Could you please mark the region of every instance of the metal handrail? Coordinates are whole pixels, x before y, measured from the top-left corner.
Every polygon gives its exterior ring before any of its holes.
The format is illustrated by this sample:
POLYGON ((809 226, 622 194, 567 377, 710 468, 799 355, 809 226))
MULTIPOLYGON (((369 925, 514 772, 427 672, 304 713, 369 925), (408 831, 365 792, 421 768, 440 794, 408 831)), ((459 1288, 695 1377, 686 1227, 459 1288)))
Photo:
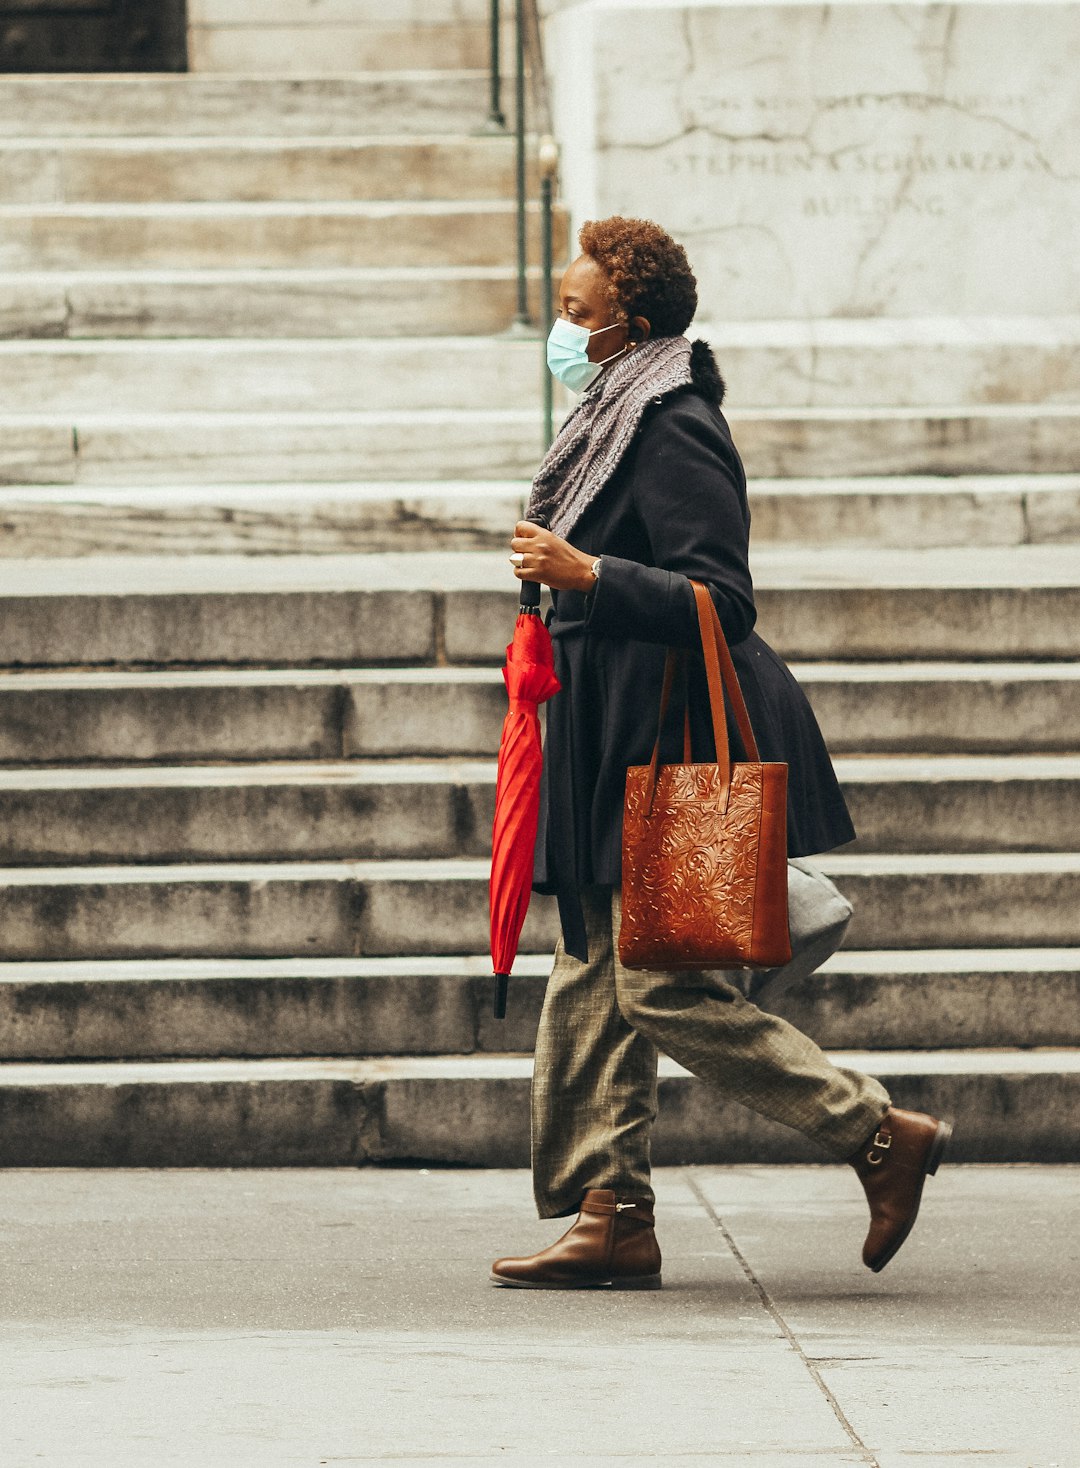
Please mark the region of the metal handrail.
MULTIPOLYGON (((553 204, 560 154, 553 134, 549 96, 543 58, 541 23, 537 0, 514 0, 515 180, 516 212, 516 309, 512 330, 525 331, 537 324, 545 355, 542 367, 544 448, 553 438, 553 384, 546 365, 546 339, 554 317, 551 284, 553 264, 553 204), (534 122, 540 210, 540 280, 538 320, 535 324, 529 310, 527 275, 528 271, 527 228, 528 182, 528 115, 530 109, 534 122)), ((491 0, 491 80, 488 125, 506 128, 501 103, 501 10, 499 0, 491 0)))
POLYGON ((550 101, 546 72, 543 63, 543 47, 538 0, 524 0, 525 22, 525 50, 529 60, 529 82, 533 110, 538 126, 537 131, 544 136, 550 136, 552 132, 550 101))
POLYGON ((491 129, 505 130, 506 122, 501 105, 500 0, 490 0, 490 28, 489 71, 490 75, 488 125, 491 129))
POLYGON ((528 306, 527 281, 527 222, 526 205, 527 183, 526 135, 527 128, 526 103, 524 0, 514 0, 515 105, 515 166, 517 261, 517 305, 514 325, 519 328, 528 327, 531 323, 528 306))

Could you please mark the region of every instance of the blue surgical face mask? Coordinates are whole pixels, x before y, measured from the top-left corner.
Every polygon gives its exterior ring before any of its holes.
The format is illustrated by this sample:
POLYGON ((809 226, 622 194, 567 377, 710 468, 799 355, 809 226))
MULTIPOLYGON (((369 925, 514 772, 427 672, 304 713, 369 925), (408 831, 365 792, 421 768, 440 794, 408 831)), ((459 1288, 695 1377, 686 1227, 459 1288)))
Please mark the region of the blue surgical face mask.
POLYGON ((547 343, 547 365, 554 376, 573 392, 582 392, 592 384, 605 365, 627 351, 626 347, 599 362, 590 361, 587 354, 588 343, 592 336, 612 329, 622 323, 615 322, 591 332, 585 328, 558 317, 554 322, 547 343))

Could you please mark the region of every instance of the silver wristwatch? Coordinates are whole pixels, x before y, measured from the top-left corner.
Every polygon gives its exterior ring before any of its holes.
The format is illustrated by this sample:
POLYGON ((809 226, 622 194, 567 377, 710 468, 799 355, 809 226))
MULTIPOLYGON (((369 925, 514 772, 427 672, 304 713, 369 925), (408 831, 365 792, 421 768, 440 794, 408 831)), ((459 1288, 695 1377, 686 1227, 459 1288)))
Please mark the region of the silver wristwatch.
POLYGON ((601 564, 601 558, 597 557, 591 564, 591 571, 595 582, 599 580, 601 564))

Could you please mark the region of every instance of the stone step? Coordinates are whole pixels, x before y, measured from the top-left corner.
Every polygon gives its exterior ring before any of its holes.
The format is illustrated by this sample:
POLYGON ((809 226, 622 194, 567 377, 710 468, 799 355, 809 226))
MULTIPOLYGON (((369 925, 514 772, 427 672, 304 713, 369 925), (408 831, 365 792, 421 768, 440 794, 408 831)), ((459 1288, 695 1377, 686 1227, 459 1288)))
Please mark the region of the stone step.
POLYGON ((454 22, 486 23, 490 13, 489 0, 362 0, 362 5, 356 0, 187 0, 188 21, 194 25, 320 24, 363 23, 376 25, 394 23, 419 29, 428 23, 443 24, 454 22))
POLYGON ((30 415, 0 417, 0 483, 139 485, 190 483, 241 483, 287 480, 338 482, 355 478, 358 469, 367 477, 387 480, 448 477, 504 480, 533 474, 543 451, 539 390, 532 410, 397 410, 341 412, 201 413, 30 415))
MULTIPOLYGON (((522 1056, 444 1056, 363 1060, 324 1059, 0 1064, 0 1166, 328 1166, 401 1161, 523 1167, 529 1163, 529 1058, 522 1056)), ((1077 1162, 1080 1119, 1080 1055, 1075 1049, 950 1051, 834 1052, 837 1063, 880 1075, 897 1105, 950 1117, 957 1125, 951 1160, 1077 1162)), ((668 1060, 660 1061, 660 1113, 652 1151, 656 1164, 821 1161, 824 1156, 800 1135, 718 1097, 668 1060)))
POLYGON ((494 762, 377 762, 334 762, 99 770, 0 771, 0 865, 44 865, 86 862, 183 862, 253 860, 330 860, 348 858, 489 856, 495 785, 494 762))
MULTIPOLYGON (((528 482, 430 482, 422 483, 187 485, 111 488, 10 485, 0 490, 0 557, 63 557, 99 555, 281 554, 300 555, 407 551, 419 544, 446 550, 505 549, 512 527, 525 511, 528 482)), ((1059 523, 1068 521, 1067 495, 1063 495, 1059 523)))
POLYGON ((509 341, 477 337, 454 339, 420 337, 401 340, 182 341, 0 342, 0 377, 5 382, 4 411, 11 414, 32 413, 44 402, 52 415, 67 414, 78 420, 90 415, 154 413, 166 404, 171 412, 223 412, 252 414, 290 412, 407 411, 417 402, 430 409, 470 408, 478 402, 498 401, 506 410, 536 411, 541 362, 536 340, 509 341))
MULTIPOLYGON (((514 260, 517 215, 512 200, 492 198, 466 201, 423 199, 255 203, 0 205, 0 270, 170 269, 262 267, 505 266, 514 260)), ((534 260, 538 250, 538 207, 530 203, 528 225, 534 260)), ((565 217, 557 213, 555 247, 561 256, 566 244, 565 217)))
POLYGON ((45 138, 271 136, 321 137, 410 133, 426 135, 481 131, 488 113, 488 79, 485 71, 436 71, 368 72, 319 77, 188 74, 8 75, 0 78, 0 137, 40 140, 45 138))
MULTIPOLYGON (((430 334, 445 330, 474 334, 504 329, 514 314, 513 275, 507 253, 501 266, 323 267, 156 269, 35 269, 0 272, 0 334, 15 336, 350 336, 430 334), (488 297, 498 295, 498 315, 488 297)), ((941 404, 1075 403, 1080 395, 1080 322, 1027 321, 955 323, 731 323, 711 335, 729 385, 728 410, 884 405, 911 408, 941 404), (881 328, 880 339, 866 339, 866 327, 881 328), (913 328, 901 338, 897 325, 913 328)), ((213 141, 162 153, 176 173, 175 189, 212 194, 214 158, 231 160, 249 148, 256 163, 246 184, 238 162, 229 186, 238 201, 270 184, 316 200, 378 197, 380 159, 388 172, 403 149, 431 162, 417 168, 392 191, 395 198, 434 198, 441 188, 443 155, 430 140, 350 140, 342 150, 372 155, 372 167, 357 172, 348 192, 316 194, 316 185, 338 156, 336 145, 277 140, 247 144, 213 141), (273 148, 287 149, 290 165, 272 166, 273 148)), ((484 168, 484 152, 505 149, 504 141, 479 138, 442 144, 448 157, 459 143, 465 151, 457 197, 510 197, 497 168, 484 168)), ((48 193, 48 173, 26 167, 26 179, 10 178, 8 187, 48 193)), ((109 161, 126 144, 100 143, 88 151, 109 161)), ((0 188, 15 171, 0 142, 0 188)), ((134 189, 140 173, 125 171, 117 188, 134 189)), ((158 144, 142 142, 139 155, 153 160, 158 144)), ((18 144, 11 157, 29 154, 29 145, 18 144)))
POLYGON ((853 404, 904 407, 950 404, 1075 403, 1080 399, 1080 316, 1051 317, 855 318, 697 323, 688 334, 711 341, 728 386, 727 408, 732 414, 757 406, 848 408, 853 404))
MULTIPOLYGON (((0 332, 13 337, 190 336, 351 336, 429 334, 445 329, 471 335, 504 326, 512 313, 513 270, 497 265, 344 267, 253 270, 231 268, 19 271, 0 274, 0 332), (500 295, 498 318, 482 296, 492 290, 500 295)), ((809 407, 816 398, 830 399, 851 417, 851 405, 876 401, 900 410, 909 438, 934 385, 919 377, 906 384, 885 355, 876 376, 868 370, 850 387, 837 388, 829 358, 818 363, 819 380, 809 368, 788 381, 778 369, 790 354, 785 348, 726 342, 721 352, 725 371, 740 388, 729 397, 729 411, 736 420, 747 414, 748 432, 760 434, 753 410, 809 407)), ((1049 371, 1018 366, 1012 408, 995 402, 996 389, 961 352, 955 359, 957 399, 984 409, 981 420, 963 424, 964 409, 947 409, 932 450, 940 455, 944 439, 966 437, 970 443, 944 444, 957 454, 978 451, 978 441, 1008 439, 1024 396, 1068 410, 1074 389, 1062 386, 1056 395, 1043 386, 1049 371)), ((818 433, 835 435, 836 407, 807 421, 824 425, 818 433)), ((889 419, 882 431, 895 441, 905 433, 904 423, 889 419)), ((789 439, 811 430, 797 414, 787 430, 789 439)), ((769 453, 780 453, 775 433, 766 442, 769 453)))
MULTIPOLYGON (((334 554, 408 551, 419 544, 448 551, 506 548, 508 530, 525 511, 528 482, 466 482, 218 485, 160 485, 136 488, 11 485, 1 492, 0 557, 186 554, 334 554)), ((755 549, 770 546, 909 548, 1080 542, 1080 476, 1050 475, 917 480, 755 481, 750 494, 755 549)))
MULTIPOLYGON (((489 335, 506 329, 516 310, 516 272, 509 266, 470 266, 238 269, 163 271, 132 270, 0 273, 0 338, 183 338, 404 337, 412 335, 489 335)), ((531 309, 536 310, 538 271, 529 269, 531 309)))
POLYGON ((424 25, 457 22, 486 23, 490 14, 489 0, 363 0, 362 5, 356 0, 187 0, 188 21, 192 25, 323 24, 362 23, 376 25, 393 23, 422 29, 424 25))
MULTIPOLYGON (((438 0, 422 7, 412 3, 389 4, 387 0, 307 0, 306 4, 265 0, 187 0, 189 60, 192 71, 311 73, 427 67, 432 68, 488 67, 490 7, 484 0, 438 0)), ((510 68, 512 38, 508 11, 503 7, 503 63, 510 68)))
MULTIPOLYGON (((439 132, 430 136, 310 138, 172 138, 75 140, 0 139, 0 205, 166 204, 177 203, 394 200, 470 200, 511 198, 515 188, 513 136, 457 136, 439 132)), ((535 196, 535 180, 531 180, 530 196, 535 196)))
MULTIPOLYGON (((368 1056, 531 1052, 551 961, 548 955, 525 955, 516 961, 505 1020, 493 1020, 490 959, 485 956, 365 959, 181 959, 0 963, 0 1060, 150 1059, 297 1056, 368 1056)), ((877 1050, 1077 1045, 1080 1041, 1080 949, 983 950, 852 951, 839 954, 787 995, 776 1009, 827 1048, 855 1048, 872 1036, 877 1050)))
POLYGON ((794 671, 809 696, 831 749, 837 753, 998 753, 1075 751, 1080 720, 1080 663, 826 663, 794 665, 794 671))
MULTIPOLYGON (((0 771, 0 864, 8 866, 131 862, 270 861, 488 856, 497 770, 493 759, 480 763, 394 761, 251 764, 0 771)), ((838 759, 837 768, 858 831, 860 852, 1071 851, 1080 829, 1080 757, 978 757, 838 759)))
POLYGON ((858 570, 851 565, 851 551, 771 549, 751 557, 761 594, 757 599, 762 634, 788 656, 803 658, 957 657, 983 659, 1007 657, 1074 657, 1078 642, 1070 627, 1052 625, 1059 616, 1070 622, 1072 598, 1080 598, 1080 548, 1068 545, 965 549, 957 547, 907 552, 865 549, 855 558, 858 570), (1012 614, 1032 619, 1022 634, 1007 625, 1012 614))
MULTIPOLYGON (((455 668, 292 669, 119 672, 11 672, 0 675, 0 765, 421 757, 490 757, 497 748, 506 705, 504 682, 496 670, 455 668)), ((1080 662, 1055 664, 796 664, 794 670, 809 695, 834 754, 873 750, 880 753, 998 753, 1075 751, 1080 723, 1080 662)))
MULTIPOLYGON (((483 21, 412 24, 368 23, 268 24, 260 20, 257 24, 221 24, 189 25, 189 66, 201 74, 211 72, 306 76, 354 71, 418 68, 433 70, 478 69, 487 64, 490 49, 489 28, 483 21)), ((510 57, 511 34, 506 29, 503 56, 510 57)), ((505 104, 512 111, 512 99, 508 93, 505 104)))
MULTIPOLYGON (((297 481, 460 479, 532 478, 542 452, 540 413, 541 352, 538 343, 535 408, 530 412, 482 407, 451 413, 425 407, 408 411, 208 413, 13 414, 0 418, 0 483, 93 483, 101 485, 297 481)), ((1074 474, 1080 408, 1049 406, 931 412, 919 410, 747 410, 731 421, 751 480, 881 476, 1074 474)))
MULTIPOLYGON (((88 269, 0 271, 0 337, 331 337, 484 334, 503 329, 514 315, 514 271, 509 262, 499 266, 408 266, 160 269, 88 269)), ((844 408, 874 400, 896 406, 951 402, 978 404, 1068 401, 1075 385, 1066 368, 1080 360, 1075 348, 1080 326, 1048 339, 1046 323, 1023 320, 1010 337, 993 333, 1007 323, 981 321, 974 340, 953 340, 947 323, 931 323, 943 336, 935 349, 942 362, 937 373, 907 373, 910 354, 918 347, 931 350, 921 334, 900 342, 893 332, 871 351, 853 329, 868 323, 846 322, 847 334, 808 342, 805 333, 839 323, 732 323, 710 335, 729 383, 729 409, 837 403, 844 408), (985 354, 1006 356, 999 370, 1009 389, 985 371, 985 354), (849 376, 852 357, 858 358, 858 373, 849 376)), ((405 146, 401 141, 377 140, 365 145, 375 153, 405 146)), ((35 172, 24 186, 45 188, 35 172)), ((301 156, 314 144, 296 143, 301 156)), ((6 156, 0 141, 0 178, 6 156)))
MULTIPOLYGON (((496 670, 449 669, 305 670, 15 673, 0 674, 0 763, 51 763, 321 759, 365 757, 485 755, 496 751, 506 706, 505 686, 496 670)), ((1080 709, 1080 666, 1076 671, 1077 705, 1080 709)))
POLYGON ((824 408, 783 411, 744 408, 729 414, 735 438, 751 478, 859 476, 1076 473, 1078 460, 1076 448, 1080 409, 1070 404, 1049 404, 1039 407, 1000 405, 916 408, 824 408))
MULTIPOLYGON (((264 557, 109 557, 7 560, 0 597, 0 665, 67 666, 106 664, 229 664, 500 663, 516 617, 518 590, 502 555, 495 553, 419 553, 364 556, 264 557)), ((1080 588, 1075 545, 907 552, 763 551, 753 558, 762 632, 784 655, 806 659, 1070 659, 1080 654, 1080 588)))
MULTIPOLYGON (((155 413, 167 404, 169 411, 374 410, 421 403, 427 408, 497 404, 502 410, 536 405, 544 361, 534 338, 518 341, 473 333, 450 340, 425 334, 382 337, 182 340, 0 340, 0 369, 8 385, 4 401, 5 414, 33 413, 45 402, 52 414, 155 413)), ((965 515, 988 513, 986 499, 1039 479, 1039 474, 1003 474, 963 477, 957 488, 976 497, 965 515), (992 488, 998 476, 1007 482, 1005 490, 992 488)), ((906 492, 913 503, 905 509, 916 525, 932 516, 925 502, 949 483, 925 476, 899 485, 883 480, 886 515, 890 493, 906 492)), ((749 437, 748 451, 763 431, 761 417, 752 417, 739 435, 749 437)), ((865 479, 843 478, 836 491, 839 498, 860 492, 865 479)), ((821 476, 800 482, 807 494, 821 493, 821 476)), ((828 435, 837 431, 834 419, 821 417, 816 428, 828 435)), ((857 409, 845 427, 853 434, 867 415, 857 409)), ((1076 499, 1077 475, 1049 476, 1069 481, 1076 499)), ((770 410, 772 420, 783 415, 780 404, 770 410)))
MULTIPOLYGON (((189 63, 193 71, 335 73, 370 69, 487 67, 489 59, 490 6, 483 0, 438 0, 422 6, 403 0, 395 5, 386 0, 309 0, 303 4, 265 0, 187 0, 189 63)), ((512 40, 507 11, 504 6, 504 65, 510 65, 512 40)))
POLYGON ((926 549, 943 546, 1014 545, 1026 543, 1080 542, 1080 474, 1002 475, 977 476, 807 479, 755 479, 750 486, 753 544, 782 543, 798 546, 858 545, 873 548, 926 549))
POLYGON ((858 850, 868 852, 944 852, 1065 851, 1076 848, 1080 823, 1080 755, 1061 757, 1008 756, 845 758, 837 760, 837 769, 858 835, 858 850))
MULTIPOLYGON (((0 958, 9 960, 165 957, 383 956, 483 952, 488 944, 488 861, 465 858, 455 860, 173 864, 153 866, 9 867, 0 871, 0 958)), ((1080 853, 924 854, 829 854, 818 861, 853 901, 852 946, 870 948, 1077 946, 1080 942, 1080 853)), ((535 898, 522 937, 522 952, 551 951, 556 929, 553 901, 535 898)))

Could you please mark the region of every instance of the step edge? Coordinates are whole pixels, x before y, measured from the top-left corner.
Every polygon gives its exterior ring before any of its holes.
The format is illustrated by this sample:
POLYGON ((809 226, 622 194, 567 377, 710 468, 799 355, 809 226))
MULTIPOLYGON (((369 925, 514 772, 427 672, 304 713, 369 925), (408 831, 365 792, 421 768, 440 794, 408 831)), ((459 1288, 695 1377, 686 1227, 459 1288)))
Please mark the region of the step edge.
MULTIPOLYGON (((271 1058, 204 1060, 27 1062, 0 1060, 0 1089, 83 1085, 247 1083, 302 1081, 344 1081, 354 1084, 428 1082, 528 1081, 534 1060, 526 1054, 488 1054, 417 1057, 369 1057, 357 1059, 271 1058)), ((955 1075, 1009 1077, 1080 1075, 1080 1047, 955 1051, 828 1051, 829 1058, 837 1065, 883 1075, 955 1075)), ((659 1065, 660 1079, 691 1079, 690 1072, 664 1056, 659 1065)))

